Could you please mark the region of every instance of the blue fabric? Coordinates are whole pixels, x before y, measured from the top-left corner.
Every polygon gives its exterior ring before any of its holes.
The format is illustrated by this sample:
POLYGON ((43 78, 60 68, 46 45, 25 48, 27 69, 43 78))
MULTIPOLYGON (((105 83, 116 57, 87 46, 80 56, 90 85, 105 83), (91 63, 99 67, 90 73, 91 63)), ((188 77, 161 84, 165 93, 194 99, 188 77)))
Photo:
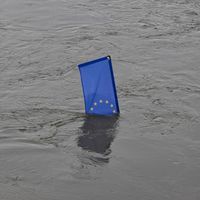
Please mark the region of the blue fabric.
POLYGON ((85 110, 87 114, 108 115, 118 114, 119 112, 119 108, 116 90, 113 72, 112 67, 111 59, 108 55, 108 57, 105 57, 92 61, 78 65, 80 72, 82 84, 83 92, 85 103, 85 110))

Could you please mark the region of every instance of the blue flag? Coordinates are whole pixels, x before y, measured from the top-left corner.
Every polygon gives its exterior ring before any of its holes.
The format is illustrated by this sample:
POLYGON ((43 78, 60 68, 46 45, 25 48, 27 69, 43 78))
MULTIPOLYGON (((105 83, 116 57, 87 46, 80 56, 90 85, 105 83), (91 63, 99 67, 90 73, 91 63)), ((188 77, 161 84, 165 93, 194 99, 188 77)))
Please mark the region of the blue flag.
POLYGON ((78 65, 80 72, 83 92, 85 104, 85 110, 87 114, 108 115, 119 114, 119 108, 116 89, 112 67, 111 58, 110 56, 109 56, 98 59, 78 65))

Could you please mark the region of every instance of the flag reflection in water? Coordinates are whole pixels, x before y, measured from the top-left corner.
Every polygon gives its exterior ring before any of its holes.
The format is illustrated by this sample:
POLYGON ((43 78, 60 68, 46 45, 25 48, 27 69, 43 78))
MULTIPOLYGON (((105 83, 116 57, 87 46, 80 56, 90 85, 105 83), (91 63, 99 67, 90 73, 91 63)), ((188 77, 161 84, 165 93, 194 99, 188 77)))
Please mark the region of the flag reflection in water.
POLYGON ((102 155, 100 156, 104 156, 99 161, 103 162, 107 162, 110 160, 109 159, 105 157, 108 156, 111 152, 111 145, 115 137, 118 124, 118 116, 94 116, 90 115, 85 118, 83 126, 79 129, 81 130, 78 138, 77 141, 78 146, 87 151, 97 153, 102 155))

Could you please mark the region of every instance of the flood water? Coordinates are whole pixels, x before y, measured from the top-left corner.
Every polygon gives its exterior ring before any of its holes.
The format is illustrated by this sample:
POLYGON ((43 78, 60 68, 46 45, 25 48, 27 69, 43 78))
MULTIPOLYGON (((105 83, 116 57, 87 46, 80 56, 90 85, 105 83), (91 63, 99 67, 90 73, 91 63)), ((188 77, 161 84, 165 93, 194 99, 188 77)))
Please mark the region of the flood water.
POLYGON ((200 0, 109 0, 0 0, 0 200, 106 200, 110 199, 119 200, 200 200, 200 0), (108 55, 112 56, 121 113, 120 117, 99 117, 85 116, 83 99, 78 68, 77 64, 93 59, 108 55))

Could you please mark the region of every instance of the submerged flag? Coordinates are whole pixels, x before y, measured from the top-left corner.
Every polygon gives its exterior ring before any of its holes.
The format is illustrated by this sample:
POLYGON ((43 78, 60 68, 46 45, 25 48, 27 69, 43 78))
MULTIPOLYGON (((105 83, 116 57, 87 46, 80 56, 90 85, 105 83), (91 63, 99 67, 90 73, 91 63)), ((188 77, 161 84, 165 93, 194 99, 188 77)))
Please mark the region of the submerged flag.
POLYGON ((80 72, 83 92, 85 104, 85 110, 87 114, 108 115, 118 114, 119 112, 119 108, 116 89, 115 84, 113 70, 112 68, 111 57, 109 56, 98 59, 78 65, 80 72))

